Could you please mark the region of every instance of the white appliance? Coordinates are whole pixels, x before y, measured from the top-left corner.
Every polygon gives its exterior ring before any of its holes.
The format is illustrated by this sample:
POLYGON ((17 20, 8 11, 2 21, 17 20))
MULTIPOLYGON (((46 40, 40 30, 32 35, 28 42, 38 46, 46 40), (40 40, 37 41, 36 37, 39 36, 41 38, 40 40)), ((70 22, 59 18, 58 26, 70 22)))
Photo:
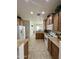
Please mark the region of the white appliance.
POLYGON ((45 33, 44 37, 45 37, 44 41, 45 39, 45 43, 47 50, 48 48, 48 37, 45 33))
MULTIPOLYGON (((24 40, 25 38, 25 26, 23 26, 19 25, 18 27, 17 25, 17 39, 20 40, 24 40)), ((24 44, 21 45, 21 46, 17 48, 17 59, 24 59, 24 44)))
POLYGON ((20 26, 22 25, 18 26, 17 27, 17 39, 25 39, 25 26, 20 26))

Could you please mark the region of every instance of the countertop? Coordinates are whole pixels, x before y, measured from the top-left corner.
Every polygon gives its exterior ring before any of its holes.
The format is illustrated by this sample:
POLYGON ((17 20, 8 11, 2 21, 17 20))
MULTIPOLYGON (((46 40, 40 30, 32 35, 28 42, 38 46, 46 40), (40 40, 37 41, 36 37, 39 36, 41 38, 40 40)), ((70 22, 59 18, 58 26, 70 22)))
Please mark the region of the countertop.
POLYGON ((56 37, 52 37, 45 33, 45 36, 49 39, 59 48, 60 48, 60 40, 56 37))
POLYGON ((17 49, 20 45, 21 47, 21 44, 24 44, 28 42, 28 39, 25 39, 21 40, 23 39, 18 39, 17 42, 17 49))
POLYGON ((45 33, 42 31, 36 31, 36 33, 45 33))

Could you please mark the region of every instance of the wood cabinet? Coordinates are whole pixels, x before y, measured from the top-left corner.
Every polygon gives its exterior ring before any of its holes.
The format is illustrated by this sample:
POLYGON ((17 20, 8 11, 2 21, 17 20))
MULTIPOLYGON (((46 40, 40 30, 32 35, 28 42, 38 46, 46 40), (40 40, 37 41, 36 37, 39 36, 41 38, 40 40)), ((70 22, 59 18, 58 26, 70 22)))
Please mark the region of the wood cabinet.
POLYGON ((48 38, 48 50, 51 56, 52 52, 52 45, 51 47, 52 43, 48 38))
POLYGON ((52 59, 59 59, 59 49, 49 38, 48 40, 48 50, 50 54, 52 57, 52 59))
MULTIPOLYGON (((49 15, 45 21, 44 20, 45 24, 44 27, 45 25, 45 30, 51 30, 51 29, 48 29, 48 26, 53 24, 54 22, 54 18, 53 20, 54 16, 53 14, 51 15, 49 15)), ((52 25, 52 31, 53 30, 53 26, 52 25)))
POLYGON ((23 25, 23 22, 25 22, 21 19, 17 18, 17 25, 23 25))
POLYGON ((42 32, 36 32, 36 39, 44 39, 44 33, 42 32))
POLYGON ((45 28, 47 31, 47 26, 53 24, 53 28, 52 26, 53 30, 53 31, 57 32, 61 32, 61 10, 60 12, 54 13, 53 14, 53 15, 48 17, 45 22, 45 28))
POLYGON ((28 43, 29 42, 25 43, 24 48, 24 59, 28 59, 28 43))
POLYGON ((52 56, 52 59, 59 59, 59 48, 53 43, 51 44, 52 48, 52 53, 51 51, 52 55, 51 53, 52 56))
POLYGON ((53 16, 52 14, 49 18, 49 24, 53 24, 53 16))
POLYGON ((53 24, 53 15, 49 16, 51 17, 48 17, 46 23, 47 21, 47 25, 53 24))
POLYGON ((49 25, 49 19, 47 19, 46 24, 47 25, 49 25))
POLYGON ((55 14, 54 17, 54 27, 53 27, 55 32, 61 32, 61 12, 59 12, 55 14))
POLYGON ((58 31, 58 14, 57 12, 54 16, 54 31, 58 31))
POLYGON ((58 28, 58 31, 61 32, 61 12, 59 12, 59 21, 58 26, 59 24, 58 28))

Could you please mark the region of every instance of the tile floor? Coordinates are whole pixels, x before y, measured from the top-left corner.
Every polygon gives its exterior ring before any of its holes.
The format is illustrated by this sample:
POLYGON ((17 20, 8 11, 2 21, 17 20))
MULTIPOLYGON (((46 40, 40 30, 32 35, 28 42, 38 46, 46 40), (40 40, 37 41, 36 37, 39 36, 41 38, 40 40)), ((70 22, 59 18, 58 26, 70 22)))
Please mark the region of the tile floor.
POLYGON ((40 39, 41 40, 36 40, 34 37, 30 39, 29 44, 29 54, 28 59, 51 59, 51 57, 45 45, 44 41, 40 39))

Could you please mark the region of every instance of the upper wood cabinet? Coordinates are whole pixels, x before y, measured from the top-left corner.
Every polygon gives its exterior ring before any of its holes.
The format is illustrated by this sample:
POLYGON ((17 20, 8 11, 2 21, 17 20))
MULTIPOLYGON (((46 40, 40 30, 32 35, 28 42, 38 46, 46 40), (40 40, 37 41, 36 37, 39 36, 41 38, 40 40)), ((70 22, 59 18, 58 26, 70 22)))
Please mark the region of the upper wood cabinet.
POLYGON ((59 32, 61 32, 61 12, 59 12, 59 27, 58 25, 59 29, 59 32))
POLYGON ((61 12, 59 12, 57 13, 52 15, 47 18, 44 22, 44 26, 47 31, 47 26, 53 24, 52 29, 56 32, 61 32, 61 12))
POLYGON ((58 14, 57 12, 54 16, 54 31, 58 31, 58 14))
POLYGON ((51 16, 47 18, 47 25, 53 24, 53 16, 51 14, 51 16))
POLYGON ((47 25, 49 25, 49 19, 47 19, 46 24, 47 25))
POLYGON ((46 30, 53 30, 53 27, 54 26, 49 27, 50 24, 51 26, 54 22, 54 18, 53 20, 54 16, 53 14, 49 15, 48 14, 47 18, 44 22, 45 31, 46 30), (52 29, 48 29, 48 27, 51 28, 52 28, 52 29))
POLYGON ((17 19, 17 25, 23 25, 23 20, 22 20, 18 18, 17 19))
POLYGON ((61 32, 61 12, 59 12, 55 14, 54 17, 54 27, 53 25, 54 31, 59 32, 61 32))

